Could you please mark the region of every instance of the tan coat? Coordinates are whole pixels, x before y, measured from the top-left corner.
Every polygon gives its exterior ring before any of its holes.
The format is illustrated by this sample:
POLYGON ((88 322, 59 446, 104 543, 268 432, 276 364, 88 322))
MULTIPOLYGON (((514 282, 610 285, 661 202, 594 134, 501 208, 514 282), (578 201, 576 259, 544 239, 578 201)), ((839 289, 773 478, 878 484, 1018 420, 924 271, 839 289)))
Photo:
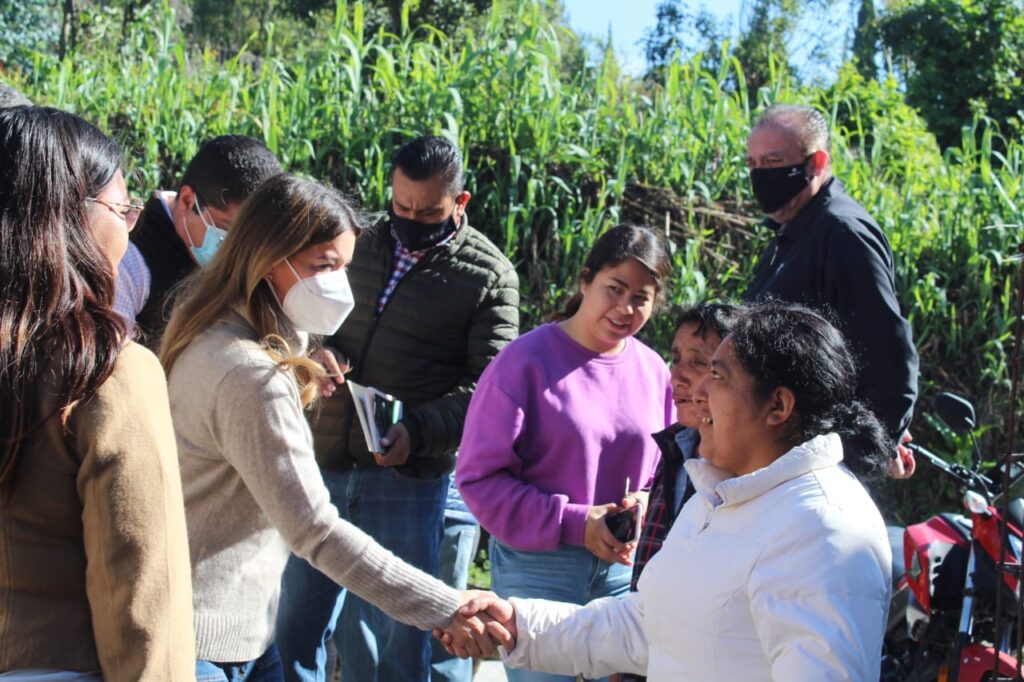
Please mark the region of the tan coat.
POLYGON ((120 354, 113 373, 92 398, 71 410, 65 435, 58 418, 53 418, 29 440, 10 501, 0 507, 0 671, 30 668, 101 672, 105 682, 148 680, 194 680, 195 660, 189 557, 179 471, 164 376, 156 357, 132 342, 120 354))

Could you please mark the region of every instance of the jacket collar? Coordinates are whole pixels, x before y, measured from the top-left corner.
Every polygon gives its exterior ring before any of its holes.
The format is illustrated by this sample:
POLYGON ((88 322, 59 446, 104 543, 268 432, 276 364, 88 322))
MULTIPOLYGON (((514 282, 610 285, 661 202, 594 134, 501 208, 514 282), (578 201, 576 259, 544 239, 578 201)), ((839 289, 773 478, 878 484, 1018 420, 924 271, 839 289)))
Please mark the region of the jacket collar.
POLYGON ((170 209, 160 191, 152 194, 145 204, 136 222, 136 226, 141 229, 131 231, 130 238, 140 249, 146 248, 144 255, 154 254, 154 258, 147 259, 147 265, 151 271, 156 268, 179 267, 195 268, 196 264, 190 253, 188 248, 176 231, 170 209))
POLYGON ((782 224, 769 221, 770 226, 774 228, 778 235, 796 240, 810 227, 814 224, 818 216, 828 205, 835 194, 843 191, 843 184, 833 175, 819 190, 805 207, 788 223, 782 224))
POLYGON ((683 454, 685 459, 689 459, 697 456, 696 449, 699 444, 700 439, 700 435, 698 430, 694 428, 681 428, 675 435, 674 439, 677 446, 683 454))
POLYGON ((671 471, 678 471, 684 461, 696 456, 696 448, 699 441, 699 433, 696 429, 686 428, 676 423, 661 431, 651 435, 662 454, 662 458, 670 468, 671 471))
POLYGON ((678 435, 687 430, 679 424, 672 424, 667 428, 651 435, 659 449, 665 466, 669 467, 673 471, 677 471, 684 461, 684 455, 676 439, 678 435))
POLYGON ((843 460, 842 444, 837 434, 831 433, 817 436, 792 449, 768 466, 737 478, 701 458, 689 459, 684 465, 698 493, 714 507, 739 505, 758 497, 776 487, 810 472, 834 466, 843 460))

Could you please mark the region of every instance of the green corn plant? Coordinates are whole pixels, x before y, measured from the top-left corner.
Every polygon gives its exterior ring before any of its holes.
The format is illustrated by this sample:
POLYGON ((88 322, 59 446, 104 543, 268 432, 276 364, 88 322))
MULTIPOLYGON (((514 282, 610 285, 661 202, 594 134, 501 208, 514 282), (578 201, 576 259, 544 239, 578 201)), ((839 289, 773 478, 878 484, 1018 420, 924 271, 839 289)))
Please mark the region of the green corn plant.
MULTIPOLYGON (((125 147, 135 194, 174 184, 203 139, 230 132, 261 137, 289 169, 337 186, 373 212, 388 207, 390 158, 402 143, 421 133, 447 134, 465 151, 470 221, 488 234, 515 263, 521 275, 525 329, 547 318, 576 288, 582 263, 594 239, 616 221, 635 218, 623 201, 632 186, 658 187, 677 198, 674 206, 652 206, 650 215, 673 214, 673 274, 665 289, 669 306, 740 297, 769 233, 763 229, 732 230, 702 217, 708 207, 757 219, 745 166, 745 143, 754 117, 767 105, 782 101, 812 104, 828 115, 834 135, 832 153, 835 173, 882 226, 894 251, 898 294, 922 357, 922 409, 938 389, 955 389, 971 397, 988 423, 987 446, 1001 448, 1009 378, 1008 356, 1019 263, 1014 257, 1024 234, 1024 144, 981 115, 968 122, 960 148, 943 153, 893 81, 866 84, 853 69, 843 69, 831 87, 802 86, 781 72, 757 92, 749 92, 741 67, 724 44, 717 72, 708 71, 701 56, 667 65, 660 85, 620 77, 612 56, 571 73, 564 73, 560 26, 551 25, 540 0, 497 0, 487 19, 447 34, 431 26, 410 26, 408 11, 397 34, 367 30, 363 2, 339 0, 333 14, 322 17, 303 40, 286 40, 272 28, 258 39, 262 52, 225 54, 188 45, 168 2, 148 4, 118 43, 97 37, 61 61, 41 53, 17 82, 37 101, 77 112, 114 134, 125 147)), ((883 490, 889 508, 901 512, 934 503, 913 483, 883 490)), ((665 352, 673 331, 670 315, 661 315, 650 322, 643 338, 665 352)), ((938 447, 958 447, 938 429, 919 419, 918 441, 938 447)), ((90 25, 102 27, 112 19, 100 9, 90 25)))

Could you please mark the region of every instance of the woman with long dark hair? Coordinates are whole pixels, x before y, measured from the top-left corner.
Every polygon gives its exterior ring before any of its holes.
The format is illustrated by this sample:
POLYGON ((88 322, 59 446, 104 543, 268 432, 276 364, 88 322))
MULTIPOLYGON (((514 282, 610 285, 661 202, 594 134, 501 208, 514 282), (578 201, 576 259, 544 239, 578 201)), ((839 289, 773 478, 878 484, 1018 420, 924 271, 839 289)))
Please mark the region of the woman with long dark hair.
MULTIPOLYGON (((841 334, 820 315, 798 306, 770 302, 747 311, 712 356, 712 373, 698 385, 694 398, 703 405, 700 417, 700 456, 684 464, 697 492, 684 506, 662 548, 645 569, 636 592, 623 599, 598 600, 585 607, 537 600, 512 600, 515 614, 508 624, 519 636, 508 664, 535 669, 595 676, 618 670, 646 674, 652 682, 673 680, 877 681, 890 591, 891 556, 885 526, 873 501, 858 480, 881 477, 893 447, 879 421, 855 397, 856 375, 854 360, 841 334), (844 459, 843 442, 858 442, 844 459)), ((469 612, 490 602, 483 598, 465 609, 469 612)))
MULTIPOLYGON (((629 590, 633 544, 611 535, 605 517, 618 511, 626 485, 632 493, 645 488, 652 479, 659 453, 651 436, 675 420, 668 369, 663 359, 634 337, 650 317, 662 295, 671 264, 659 235, 644 227, 618 225, 597 238, 581 272, 578 290, 558 322, 545 324, 515 340, 499 353, 483 374, 470 403, 455 474, 467 506, 491 534, 490 556, 493 589, 503 597, 544 597, 583 604, 597 597, 622 594, 629 590)), ((550 679, 542 675, 509 670, 510 680, 550 679)))
POLYGON ((79 117, 49 108, 19 108, 0 112, 0 590, 0 670, 30 679, 41 671, 52 671, 54 679, 187 680, 195 674, 189 565, 180 480, 163 371, 153 354, 126 339, 121 318, 111 309, 116 268, 127 247, 130 207, 117 144, 79 117))

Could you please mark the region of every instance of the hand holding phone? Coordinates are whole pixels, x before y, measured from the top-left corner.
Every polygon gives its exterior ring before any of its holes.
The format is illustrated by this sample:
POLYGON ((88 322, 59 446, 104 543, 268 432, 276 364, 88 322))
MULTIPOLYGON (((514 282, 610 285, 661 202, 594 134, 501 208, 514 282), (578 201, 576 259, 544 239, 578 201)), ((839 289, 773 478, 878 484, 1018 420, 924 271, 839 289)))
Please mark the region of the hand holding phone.
MULTIPOLYGON (((638 500, 634 505, 617 513, 605 517, 605 522, 609 530, 616 539, 625 543, 636 542, 639 538, 642 526, 643 510, 643 504, 638 500)), ((630 480, 627 476, 624 497, 629 497, 630 480)))
POLYGON ((642 526, 643 504, 637 504, 616 514, 605 516, 605 522, 613 536, 618 540, 625 543, 638 541, 642 526))

